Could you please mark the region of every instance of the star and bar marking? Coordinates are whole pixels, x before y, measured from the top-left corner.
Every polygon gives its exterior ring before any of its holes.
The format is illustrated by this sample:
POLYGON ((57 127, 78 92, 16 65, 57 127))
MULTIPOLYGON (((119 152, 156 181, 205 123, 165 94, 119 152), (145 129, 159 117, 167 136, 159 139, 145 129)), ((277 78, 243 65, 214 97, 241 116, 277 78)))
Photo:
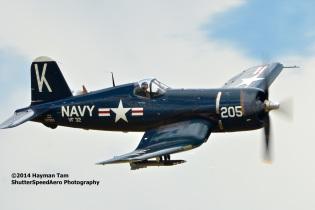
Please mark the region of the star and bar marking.
POLYGON ((122 99, 121 101, 120 99, 119 104, 117 108, 111 108, 112 111, 116 114, 115 118, 115 122, 117 122, 121 119, 125 121, 126 122, 128 122, 126 115, 126 113, 131 109, 129 108, 124 108, 122 103, 122 99))
POLYGON ((98 116, 101 117, 109 117, 110 115, 110 108, 99 108, 98 111, 98 116))
POLYGON ((111 111, 115 113, 115 123, 116 123, 120 120, 122 120, 128 123, 128 120, 126 115, 131 109, 131 116, 143 116, 143 108, 141 107, 127 108, 123 106, 123 103, 121 99, 120 100, 117 108, 98 108, 98 116, 101 117, 110 117, 111 115, 111 111))
POLYGON ((247 85, 245 86, 250 86, 253 82, 265 79, 263 77, 259 77, 268 66, 266 65, 264 66, 259 66, 255 71, 253 74, 255 75, 249 78, 245 78, 241 80, 243 81, 237 86, 247 85))

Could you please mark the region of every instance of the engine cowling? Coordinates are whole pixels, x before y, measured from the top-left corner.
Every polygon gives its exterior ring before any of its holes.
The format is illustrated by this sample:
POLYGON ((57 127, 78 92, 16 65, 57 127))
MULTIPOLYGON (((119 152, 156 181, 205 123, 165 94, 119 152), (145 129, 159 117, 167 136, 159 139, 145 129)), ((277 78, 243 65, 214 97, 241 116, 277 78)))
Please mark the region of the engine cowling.
POLYGON ((220 120, 220 129, 225 132, 229 131, 237 131, 258 129, 263 127, 263 116, 265 112, 266 104, 264 103, 266 100, 266 95, 264 91, 260 89, 252 88, 236 89, 225 89, 221 91, 219 103, 218 112, 220 120))

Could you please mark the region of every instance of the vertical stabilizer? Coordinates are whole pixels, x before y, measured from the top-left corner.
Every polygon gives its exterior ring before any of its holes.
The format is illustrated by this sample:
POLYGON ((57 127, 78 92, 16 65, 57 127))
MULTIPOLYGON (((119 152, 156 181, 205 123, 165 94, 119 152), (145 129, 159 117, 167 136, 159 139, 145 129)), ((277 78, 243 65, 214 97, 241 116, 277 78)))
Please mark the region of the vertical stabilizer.
POLYGON ((31 104, 33 105, 57 100, 73 96, 56 62, 50 58, 42 56, 35 59, 31 66, 31 94, 32 100, 31 104))

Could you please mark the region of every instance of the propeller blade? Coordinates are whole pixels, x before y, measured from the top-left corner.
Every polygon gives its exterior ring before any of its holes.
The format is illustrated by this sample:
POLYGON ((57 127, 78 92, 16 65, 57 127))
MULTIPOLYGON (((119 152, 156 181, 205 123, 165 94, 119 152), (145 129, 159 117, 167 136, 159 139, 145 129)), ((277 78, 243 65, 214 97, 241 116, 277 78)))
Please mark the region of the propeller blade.
POLYGON ((280 103, 280 109, 275 112, 277 114, 282 117, 287 119, 288 120, 292 121, 294 117, 294 102, 292 98, 287 98, 283 100, 280 103))
POLYGON ((270 118, 268 113, 267 113, 264 119, 264 141, 265 145, 264 158, 264 162, 269 163, 271 163, 271 151, 270 153, 271 142, 270 133, 271 135, 270 122, 270 118))

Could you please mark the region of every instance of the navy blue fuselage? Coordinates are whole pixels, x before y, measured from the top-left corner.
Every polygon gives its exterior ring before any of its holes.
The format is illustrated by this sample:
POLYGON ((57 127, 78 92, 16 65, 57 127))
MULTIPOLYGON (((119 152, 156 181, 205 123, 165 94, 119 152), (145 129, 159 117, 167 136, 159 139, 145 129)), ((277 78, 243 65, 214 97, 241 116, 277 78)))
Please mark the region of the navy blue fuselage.
POLYGON ((56 101, 33 105, 33 109, 38 110, 44 109, 49 110, 32 121, 40 122, 49 127, 63 126, 86 129, 120 131, 145 131, 148 129, 175 122, 197 118, 202 118, 211 121, 214 127, 212 132, 225 132, 249 130, 261 128, 263 124, 257 111, 256 98, 261 94, 263 94, 262 90, 253 88, 229 89, 167 89, 163 94, 153 97, 143 97, 135 95, 135 89, 139 87, 138 83, 131 83, 71 97, 56 101), (118 108, 120 101, 125 112, 126 121, 121 118, 116 121, 116 113, 112 110, 118 108), (234 108, 239 106, 240 110, 234 108), (226 111, 225 116, 222 112, 226 111))

